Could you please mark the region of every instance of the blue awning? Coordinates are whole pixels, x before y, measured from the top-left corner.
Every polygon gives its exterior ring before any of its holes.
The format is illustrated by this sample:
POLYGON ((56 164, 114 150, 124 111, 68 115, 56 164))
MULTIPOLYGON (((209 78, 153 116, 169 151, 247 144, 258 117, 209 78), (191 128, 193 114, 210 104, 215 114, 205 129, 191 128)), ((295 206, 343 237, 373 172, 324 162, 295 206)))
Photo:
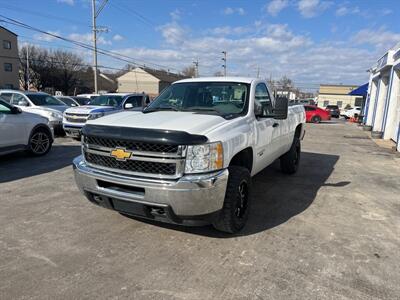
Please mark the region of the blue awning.
POLYGON ((367 83, 363 85, 362 85, 355 89, 347 95, 359 96, 363 96, 366 97, 367 95, 368 87, 368 83, 367 83))

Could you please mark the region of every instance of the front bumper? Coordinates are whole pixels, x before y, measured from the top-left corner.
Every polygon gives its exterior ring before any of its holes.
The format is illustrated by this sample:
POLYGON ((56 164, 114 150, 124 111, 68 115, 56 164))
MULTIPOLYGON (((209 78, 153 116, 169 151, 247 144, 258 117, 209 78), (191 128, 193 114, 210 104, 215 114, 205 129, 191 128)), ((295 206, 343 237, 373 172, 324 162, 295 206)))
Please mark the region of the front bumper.
POLYGON ((53 128, 55 134, 59 134, 64 132, 63 130, 62 121, 57 121, 53 120, 49 122, 49 126, 53 128))
POLYGON ((73 160, 73 164, 75 179, 79 189, 91 202, 109 208, 128 214, 173 223, 193 225, 209 223, 213 216, 219 212, 223 206, 229 173, 227 169, 222 170, 214 173, 201 175, 186 175, 177 180, 162 180, 127 176, 100 170, 87 166, 81 155, 73 160))
POLYGON ((63 128, 67 136, 74 137, 78 137, 81 135, 81 131, 83 127, 86 124, 71 124, 71 125, 67 123, 63 123, 63 128))

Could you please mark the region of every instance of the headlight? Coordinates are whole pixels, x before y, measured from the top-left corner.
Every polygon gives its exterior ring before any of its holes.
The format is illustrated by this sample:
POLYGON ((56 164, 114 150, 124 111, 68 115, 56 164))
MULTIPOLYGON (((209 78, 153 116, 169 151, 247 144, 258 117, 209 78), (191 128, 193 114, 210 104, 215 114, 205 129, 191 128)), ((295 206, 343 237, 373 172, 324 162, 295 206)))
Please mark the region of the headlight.
POLYGON ((62 119, 62 115, 60 113, 52 112, 51 111, 50 116, 56 119, 62 119))
POLYGON ((221 142, 217 142, 208 144, 188 146, 187 151, 186 161, 185 168, 185 173, 189 174, 192 173, 201 173, 213 171, 217 170, 222 169, 223 165, 223 148, 221 142))
POLYGON ((101 117, 104 116, 104 112, 99 112, 97 113, 93 113, 89 114, 88 119, 89 120, 93 120, 101 117))

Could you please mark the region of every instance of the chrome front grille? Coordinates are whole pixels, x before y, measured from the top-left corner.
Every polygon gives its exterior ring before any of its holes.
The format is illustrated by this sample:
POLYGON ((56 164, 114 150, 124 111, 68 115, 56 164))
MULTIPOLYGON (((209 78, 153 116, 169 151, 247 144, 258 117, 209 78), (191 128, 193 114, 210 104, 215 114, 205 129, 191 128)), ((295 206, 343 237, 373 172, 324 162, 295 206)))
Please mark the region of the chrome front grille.
POLYGON ((158 144, 156 143, 145 143, 121 139, 105 138, 94 136, 83 136, 83 153, 87 164, 95 168, 101 169, 117 173, 136 176, 157 178, 174 179, 181 177, 184 171, 185 157, 186 147, 184 146, 158 144), (128 157, 124 158, 116 158, 112 153, 117 149, 123 149, 124 152, 129 153, 128 157))
POLYGON ((89 115, 87 114, 77 114, 65 113, 65 118, 68 122, 73 123, 86 123, 87 119, 89 115))

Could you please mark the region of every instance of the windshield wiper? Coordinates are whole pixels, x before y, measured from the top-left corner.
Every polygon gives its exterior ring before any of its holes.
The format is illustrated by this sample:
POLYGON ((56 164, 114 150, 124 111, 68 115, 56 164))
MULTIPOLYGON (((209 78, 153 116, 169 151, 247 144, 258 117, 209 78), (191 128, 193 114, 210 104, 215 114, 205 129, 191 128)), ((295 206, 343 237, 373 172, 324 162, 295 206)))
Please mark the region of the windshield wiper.
POLYGON ((218 112, 215 108, 209 107, 188 107, 182 110, 187 111, 213 111, 218 112))
POLYGON ((160 107, 145 109, 141 112, 146 113, 148 113, 158 111, 169 110, 178 111, 180 110, 175 107, 171 106, 166 106, 168 107, 160 107))

